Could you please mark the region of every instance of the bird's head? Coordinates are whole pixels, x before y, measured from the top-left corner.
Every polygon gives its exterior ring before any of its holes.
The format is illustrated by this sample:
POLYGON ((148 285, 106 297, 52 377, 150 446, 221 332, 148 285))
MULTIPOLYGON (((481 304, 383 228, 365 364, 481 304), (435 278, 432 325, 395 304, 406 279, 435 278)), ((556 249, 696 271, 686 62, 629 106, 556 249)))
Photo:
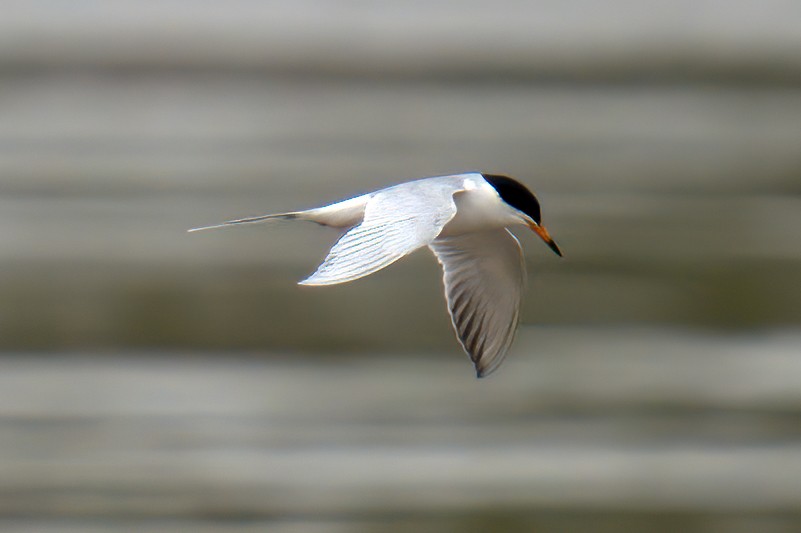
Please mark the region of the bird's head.
POLYGON ((484 178, 496 191, 502 200, 518 212, 522 221, 544 241, 557 255, 562 256, 560 249, 541 222, 541 211, 539 201, 529 189, 515 179, 505 176, 489 174, 481 174, 484 178))

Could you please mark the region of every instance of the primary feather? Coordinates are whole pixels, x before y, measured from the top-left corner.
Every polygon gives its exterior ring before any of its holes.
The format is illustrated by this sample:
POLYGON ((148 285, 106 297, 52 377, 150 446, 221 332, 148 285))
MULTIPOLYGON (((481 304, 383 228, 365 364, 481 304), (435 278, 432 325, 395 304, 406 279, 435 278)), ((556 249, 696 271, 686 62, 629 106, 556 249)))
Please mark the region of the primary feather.
POLYGON ((393 263, 411 252, 432 242, 457 211, 452 195, 461 189, 450 180, 433 187, 420 187, 420 182, 410 182, 376 192, 366 203, 363 220, 344 234, 332 248, 323 262, 311 276, 299 283, 305 285, 331 285, 355 280, 373 273, 393 263))
POLYGON ((442 266, 446 298, 453 325, 460 343, 473 362, 478 376, 483 377, 494 371, 503 360, 513 340, 518 325, 521 297, 525 283, 525 265, 518 240, 504 228, 437 239, 429 245, 442 266))

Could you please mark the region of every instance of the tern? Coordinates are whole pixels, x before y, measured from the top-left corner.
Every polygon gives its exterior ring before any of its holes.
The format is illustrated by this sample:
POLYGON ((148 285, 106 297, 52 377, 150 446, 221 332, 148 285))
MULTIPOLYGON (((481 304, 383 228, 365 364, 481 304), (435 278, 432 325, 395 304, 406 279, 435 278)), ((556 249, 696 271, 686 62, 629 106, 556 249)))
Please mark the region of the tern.
POLYGON ((315 272, 298 284, 314 286, 339 284, 362 278, 386 267, 418 249, 427 245, 442 266, 446 301, 457 339, 474 364, 477 377, 484 377, 498 368, 512 343, 518 326, 521 300, 526 281, 525 263, 520 243, 508 228, 520 225, 530 227, 557 255, 562 256, 560 249, 542 224, 540 202, 527 187, 511 177, 477 172, 419 179, 402 183, 315 209, 235 219, 211 226, 192 228, 189 232, 278 219, 305 220, 344 231, 315 272))

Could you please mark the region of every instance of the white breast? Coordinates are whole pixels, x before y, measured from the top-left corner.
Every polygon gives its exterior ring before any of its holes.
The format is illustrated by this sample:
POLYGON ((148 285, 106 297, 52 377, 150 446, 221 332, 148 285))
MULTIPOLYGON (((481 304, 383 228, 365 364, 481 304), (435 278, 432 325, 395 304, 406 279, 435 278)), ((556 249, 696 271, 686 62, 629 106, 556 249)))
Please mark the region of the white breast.
POLYGON ((457 211, 455 216, 443 229, 440 235, 444 237, 511 226, 523 223, 520 218, 513 209, 500 199, 494 188, 482 179, 480 183, 475 183, 473 187, 454 195, 457 211))

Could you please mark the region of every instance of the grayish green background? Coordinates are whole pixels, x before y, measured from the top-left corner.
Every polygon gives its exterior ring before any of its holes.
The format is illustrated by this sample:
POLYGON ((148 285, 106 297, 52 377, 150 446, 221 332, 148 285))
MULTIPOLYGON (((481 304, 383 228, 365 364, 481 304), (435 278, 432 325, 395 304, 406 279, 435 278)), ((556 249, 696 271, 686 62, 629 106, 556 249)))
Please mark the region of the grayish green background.
POLYGON ((797 2, 634 1, 500 2, 160 2, 43 0, 5 3, 0 18, 0 527, 5 531, 611 531, 790 531, 801 527, 801 9, 797 2), (282 223, 189 235, 186 229, 235 217, 312 207, 404 180, 470 170, 512 174, 538 192, 546 223, 566 255, 560 261, 533 235, 520 232, 530 273, 521 330, 507 362, 491 378, 477 382, 449 327, 436 263, 426 250, 359 282, 326 289, 295 285, 316 267, 337 235, 314 225, 282 223))

